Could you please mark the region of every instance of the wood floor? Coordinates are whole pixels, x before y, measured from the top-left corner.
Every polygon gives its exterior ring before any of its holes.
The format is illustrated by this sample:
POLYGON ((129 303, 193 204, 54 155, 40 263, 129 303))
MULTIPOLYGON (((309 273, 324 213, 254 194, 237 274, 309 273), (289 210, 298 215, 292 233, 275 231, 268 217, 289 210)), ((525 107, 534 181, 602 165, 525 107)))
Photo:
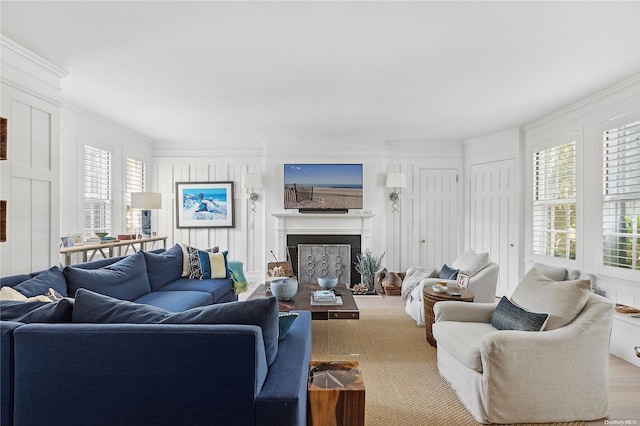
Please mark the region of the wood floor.
MULTIPOLYGON (((640 426, 640 368, 639 368, 611 354, 610 359, 610 391, 609 395, 610 407, 608 418, 596 421, 588 422, 587 425, 631 425, 640 426)), ((404 305, 399 296, 354 296, 359 307, 375 308, 376 307, 386 307, 397 305, 399 309, 404 309, 404 305)))

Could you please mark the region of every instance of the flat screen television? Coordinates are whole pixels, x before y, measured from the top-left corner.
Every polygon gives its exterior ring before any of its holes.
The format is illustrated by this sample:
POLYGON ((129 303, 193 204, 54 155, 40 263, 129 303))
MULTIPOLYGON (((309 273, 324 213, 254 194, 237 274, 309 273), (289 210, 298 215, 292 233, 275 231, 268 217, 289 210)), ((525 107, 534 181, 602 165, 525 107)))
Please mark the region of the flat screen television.
POLYGON ((363 209, 363 164, 284 164, 284 209, 297 209, 303 212, 345 212, 349 209, 363 209))

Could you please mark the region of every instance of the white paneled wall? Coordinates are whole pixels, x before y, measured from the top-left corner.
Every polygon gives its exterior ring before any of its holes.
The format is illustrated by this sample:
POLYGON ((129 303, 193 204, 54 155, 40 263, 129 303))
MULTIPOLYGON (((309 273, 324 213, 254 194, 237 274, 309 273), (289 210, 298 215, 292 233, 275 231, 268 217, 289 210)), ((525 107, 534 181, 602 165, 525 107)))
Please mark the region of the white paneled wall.
POLYGON ((8 119, 8 160, 0 162, 0 199, 7 200, 7 241, 0 244, 0 275, 23 273, 45 269, 58 262, 60 199, 60 147, 59 143, 60 99, 60 79, 65 75, 64 71, 36 56, 2 36, 1 51, 2 66, 0 115, 8 119))
POLYGON ((219 246, 221 250, 228 250, 230 259, 243 261, 247 275, 254 276, 259 270, 262 274, 263 264, 263 202, 256 202, 256 213, 248 213, 248 197, 242 187, 242 179, 245 173, 262 173, 259 165, 252 161, 237 159, 216 160, 210 162, 192 158, 182 158, 170 161, 166 158, 156 157, 152 173, 154 177, 153 191, 163 193, 163 209, 153 212, 155 218, 152 222, 152 227, 158 231, 158 235, 169 237, 168 244, 184 243, 195 247, 204 248, 219 246), (177 182, 219 182, 228 181, 234 182, 234 228, 177 228, 176 187, 177 182))

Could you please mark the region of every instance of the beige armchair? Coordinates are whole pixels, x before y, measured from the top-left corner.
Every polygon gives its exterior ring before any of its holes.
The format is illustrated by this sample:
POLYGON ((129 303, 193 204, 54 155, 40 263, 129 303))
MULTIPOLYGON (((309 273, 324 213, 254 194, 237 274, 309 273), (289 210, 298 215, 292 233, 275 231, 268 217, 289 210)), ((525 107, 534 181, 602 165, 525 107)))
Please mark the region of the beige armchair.
POLYGON ((511 300, 521 307, 536 306, 530 311, 539 312, 548 305, 546 326, 553 325, 551 330, 540 331, 500 330, 492 325, 496 304, 447 302, 438 302, 434 308, 436 320, 432 333, 437 341, 437 363, 440 374, 456 392, 459 398, 477 421, 484 423, 529 423, 587 421, 606 417, 608 412, 609 346, 614 306, 608 299, 589 292, 589 284, 583 280, 567 281, 558 283, 547 278, 536 270, 528 273, 513 293, 511 300), (566 291, 574 282, 579 288, 563 295, 547 289, 566 291), (578 310, 577 315, 572 319, 573 312, 578 310), (534 287, 541 282, 543 287, 534 287))
MULTIPOLYGON (((470 277, 468 284, 468 289, 474 293, 474 302, 494 302, 497 284, 499 268, 497 264, 490 261, 488 253, 476 253, 472 250, 467 250, 456 258, 451 264, 451 267, 468 273, 470 277)), ((431 286, 435 285, 437 281, 442 281, 439 277, 440 269, 431 268, 430 273, 427 278, 423 278, 412 288, 407 288, 411 283, 406 276, 407 286, 403 280, 403 287, 402 296, 406 301, 405 310, 416 322, 420 326, 424 326, 423 288, 426 286, 431 286)), ((446 280, 449 287, 456 287, 456 280, 446 280)), ((411 270, 407 272, 408 276, 411 270)))

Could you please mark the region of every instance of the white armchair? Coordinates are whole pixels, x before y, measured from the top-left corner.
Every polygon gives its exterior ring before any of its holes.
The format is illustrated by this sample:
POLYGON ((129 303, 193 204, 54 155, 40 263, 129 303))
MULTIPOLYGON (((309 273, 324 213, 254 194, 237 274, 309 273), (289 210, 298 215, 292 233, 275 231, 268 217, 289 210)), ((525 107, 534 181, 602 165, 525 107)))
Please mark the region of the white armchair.
MULTIPOLYGON (((497 284, 499 268, 497 264, 490 261, 488 253, 476 253, 472 250, 468 250, 457 257, 450 266, 455 269, 466 272, 470 275, 468 285, 468 289, 474 293, 474 303, 495 302, 495 296, 497 284)), ((436 282, 442 280, 438 277, 441 270, 432 268, 432 272, 428 277, 419 281, 418 285, 410 289, 406 287, 404 281, 402 294, 406 301, 405 310, 416 322, 420 326, 424 326, 423 288, 426 286, 434 286, 436 282)), ((456 280, 446 280, 449 287, 456 287, 456 280)))
POLYGON ((558 283, 529 272, 515 290, 511 300, 523 307, 527 304, 539 307, 551 305, 547 322, 557 328, 546 331, 499 330, 492 325, 492 316, 497 304, 440 302, 434 306, 436 321, 433 327, 433 334, 438 343, 437 352, 438 369, 476 420, 483 423, 534 423, 596 420, 608 416, 609 343, 613 314, 613 305, 608 299, 589 292, 589 284, 582 280, 558 283), (581 281, 580 293, 546 293, 554 299, 524 300, 555 285, 570 286, 581 281), (544 286, 518 291, 525 279, 541 282, 544 286), (564 308, 555 302, 563 298, 564 308), (578 310, 577 315, 571 320, 572 313, 578 310))

